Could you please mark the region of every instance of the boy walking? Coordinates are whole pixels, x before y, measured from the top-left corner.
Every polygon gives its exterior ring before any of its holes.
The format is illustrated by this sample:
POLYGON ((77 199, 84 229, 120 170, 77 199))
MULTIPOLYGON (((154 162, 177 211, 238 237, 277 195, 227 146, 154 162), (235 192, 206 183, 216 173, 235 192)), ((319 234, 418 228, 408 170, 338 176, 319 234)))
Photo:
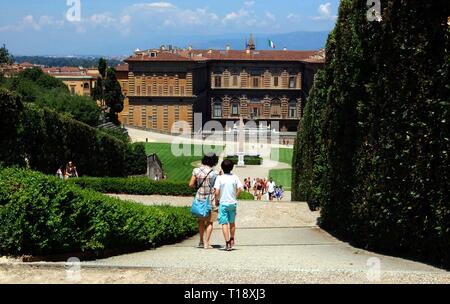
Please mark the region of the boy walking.
POLYGON ((234 167, 233 161, 228 160, 224 160, 221 165, 224 174, 216 178, 215 185, 214 184, 216 199, 216 204, 219 203, 219 213, 218 217, 219 223, 222 227, 223 234, 226 242, 226 250, 231 251, 234 245, 235 229, 235 222, 237 203, 237 198, 242 191, 243 185, 237 176, 231 173, 234 167))

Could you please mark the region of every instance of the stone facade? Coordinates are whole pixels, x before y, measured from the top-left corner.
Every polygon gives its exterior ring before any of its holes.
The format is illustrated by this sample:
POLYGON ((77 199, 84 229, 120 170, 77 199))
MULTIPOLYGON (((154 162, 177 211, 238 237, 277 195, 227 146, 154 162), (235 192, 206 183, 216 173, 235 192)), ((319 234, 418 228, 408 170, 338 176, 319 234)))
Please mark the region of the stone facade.
POLYGON ((273 121, 278 121, 282 131, 296 131, 315 73, 323 64, 323 60, 316 60, 319 52, 283 51, 257 51, 249 49, 243 51, 183 50, 157 50, 139 51, 126 60, 127 64, 117 68, 119 81, 126 97, 124 110, 120 116, 121 121, 127 125, 164 132, 179 133, 173 130, 174 123, 181 120, 187 122, 189 130, 193 132, 193 121, 194 113, 202 113, 203 123, 212 119, 219 121, 224 125, 228 121, 237 121, 242 117, 244 121, 253 120, 257 123, 264 121, 269 124, 273 121))

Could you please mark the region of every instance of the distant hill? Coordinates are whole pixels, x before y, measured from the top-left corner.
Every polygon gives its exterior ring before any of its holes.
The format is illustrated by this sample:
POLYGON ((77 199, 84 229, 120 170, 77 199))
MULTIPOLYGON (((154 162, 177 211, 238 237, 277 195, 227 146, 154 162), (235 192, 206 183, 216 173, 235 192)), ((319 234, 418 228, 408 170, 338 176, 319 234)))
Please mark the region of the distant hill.
MULTIPOLYGON (((96 67, 98 63, 99 57, 61 57, 39 56, 14 56, 15 61, 18 63, 28 62, 34 64, 43 65, 51 67, 61 67, 65 66, 78 67, 90 68, 91 67, 96 67)), ((115 66, 123 61, 116 59, 106 59, 109 66, 115 66)))
MULTIPOLYGON (((293 33, 276 34, 272 35, 268 34, 255 34, 254 37, 257 49, 266 50, 264 49, 269 49, 268 40, 274 41, 277 49, 282 49, 285 47, 291 50, 311 50, 323 48, 325 47, 326 42, 329 32, 291 32, 293 33)), ((248 39, 249 34, 237 34, 237 35, 210 37, 209 39, 205 38, 194 41, 194 48, 200 48, 205 49, 209 48, 218 49, 224 49, 228 43, 234 49, 243 49, 245 46, 246 39, 248 39)))

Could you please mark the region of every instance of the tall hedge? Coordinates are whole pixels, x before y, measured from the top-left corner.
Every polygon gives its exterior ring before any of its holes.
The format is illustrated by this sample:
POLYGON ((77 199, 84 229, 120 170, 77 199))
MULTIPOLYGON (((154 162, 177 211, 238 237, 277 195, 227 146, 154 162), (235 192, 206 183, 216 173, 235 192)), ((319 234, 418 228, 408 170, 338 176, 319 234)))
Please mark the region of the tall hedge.
MULTIPOLYGON (((46 108, 40 108, 33 104, 23 104, 20 98, 6 90, 0 89, 0 120, 2 137, 0 139, 0 164, 7 165, 24 165, 27 158, 30 168, 49 174, 54 174, 59 167, 64 165, 70 160, 74 162, 77 167, 79 174, 93 176, 125 176, 137 166, 135 164, 131 169, 127 163, 136 163, 133 155, 137 155, 145 160, 145 155, 134 153, 135 149, 109 135, 99 131, 85 124, 46 108)), ((137 163, 142 165, 142 161, 137 163)))
POLYGON ((366 17, 367 12, 366 1, 342 0, 336 25, 329 38, 326 51, 327 57, 324 71, 318 74, 299 131, 294 159, 294 198, 307 200, 312 208, 321 207, 321 226, 362 246, 422 258, 450 268, 450 165, 449 161, 450 115, 450 28, 448 21, 450 10, 447 1, 391 0, 382 2, 382 22, 369 22, 366 17))

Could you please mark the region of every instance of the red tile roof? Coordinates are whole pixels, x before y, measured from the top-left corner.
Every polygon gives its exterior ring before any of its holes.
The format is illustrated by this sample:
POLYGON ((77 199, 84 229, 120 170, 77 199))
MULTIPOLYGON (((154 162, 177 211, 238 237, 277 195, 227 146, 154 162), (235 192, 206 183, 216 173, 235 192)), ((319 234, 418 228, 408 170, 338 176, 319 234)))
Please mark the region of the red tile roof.
POLYGON ((131 56, 125 61, 129 62, 138 61, 206 61, 211 60, 228 61, 301 61, 322 63, 325 58, 321 59, 318 55, 322 51, 293 51, 285 50, 281 51, 269 50, 252 51, 240 50, 180 50, 173 53, 165 51, 156 51, 157 55, 156 57, 151 57, 146 53, 139 54, 131 56))
POLYGON ((120 64, 115 67, 115 70, 121 72, 128 72, 129 70, 129 66, 126 62, 125 64, 120 64))

